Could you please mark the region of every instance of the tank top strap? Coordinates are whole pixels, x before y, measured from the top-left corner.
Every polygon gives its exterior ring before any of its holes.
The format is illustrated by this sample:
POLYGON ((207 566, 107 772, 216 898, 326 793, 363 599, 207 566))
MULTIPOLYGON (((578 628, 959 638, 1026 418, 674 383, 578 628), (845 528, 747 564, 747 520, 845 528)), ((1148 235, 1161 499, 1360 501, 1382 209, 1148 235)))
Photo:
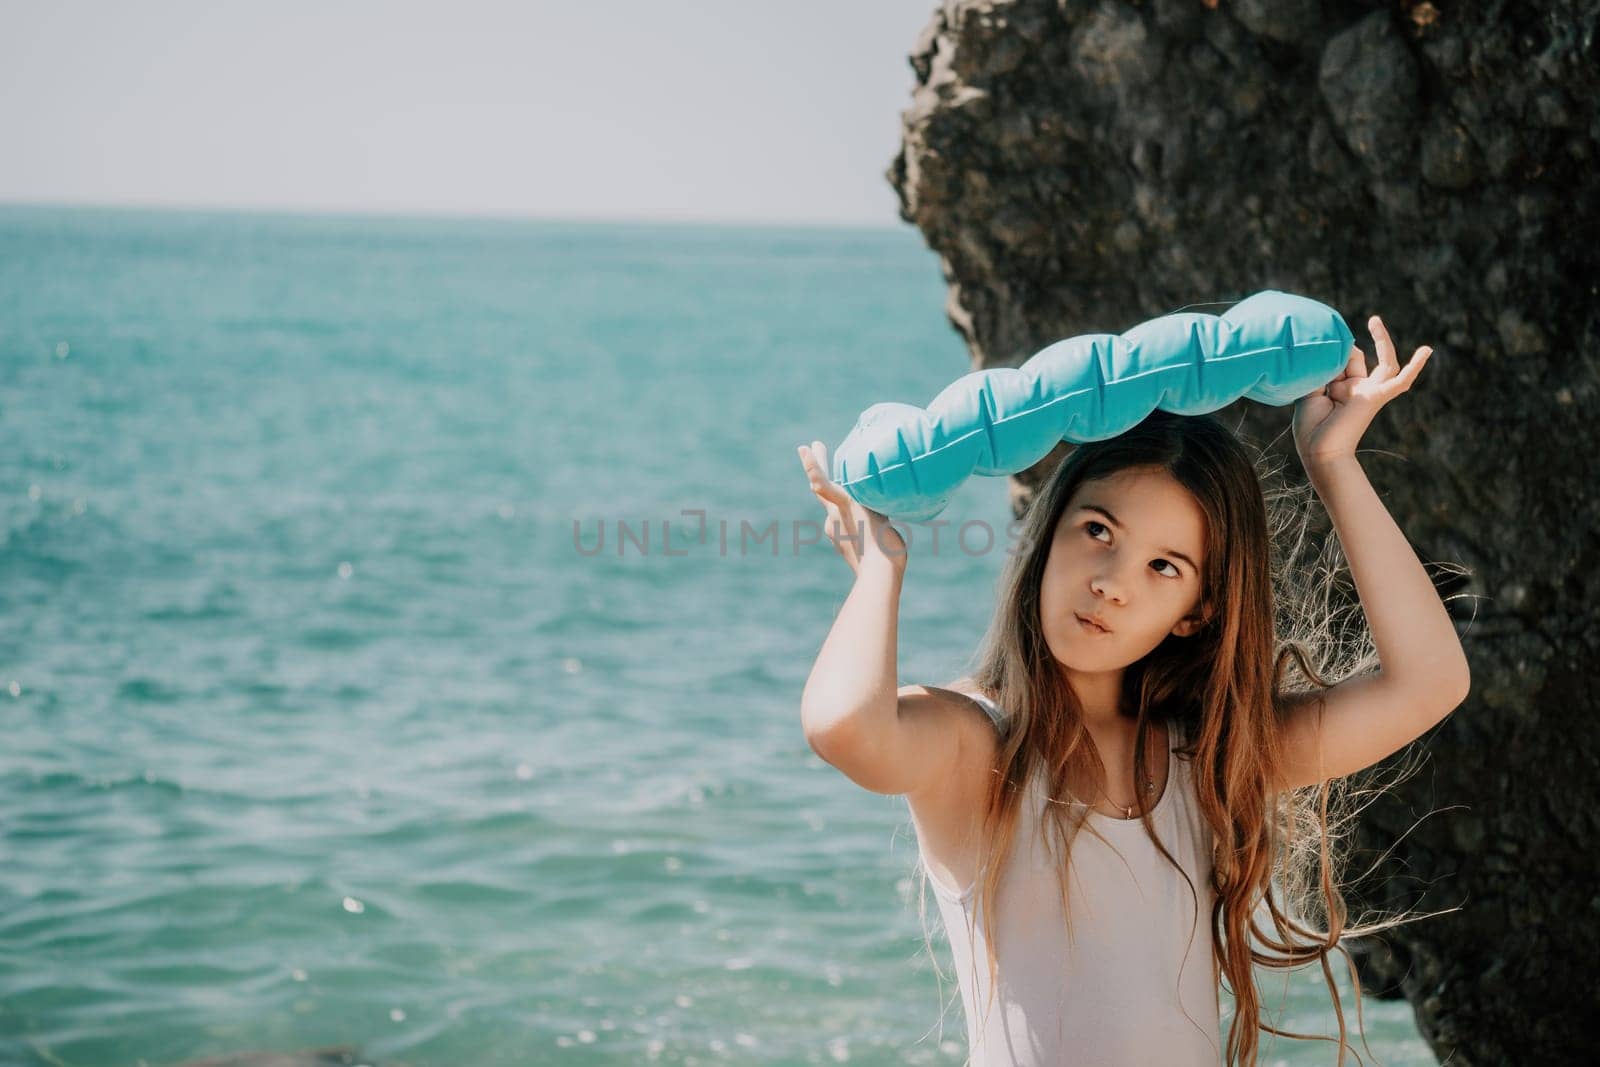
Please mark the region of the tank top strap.
POLYGON ((964 694, 976 701, 989 717, 997 728, 1003 727, 1006 716, 996 703, 987 697, 979 693, 974 692, 964 694))

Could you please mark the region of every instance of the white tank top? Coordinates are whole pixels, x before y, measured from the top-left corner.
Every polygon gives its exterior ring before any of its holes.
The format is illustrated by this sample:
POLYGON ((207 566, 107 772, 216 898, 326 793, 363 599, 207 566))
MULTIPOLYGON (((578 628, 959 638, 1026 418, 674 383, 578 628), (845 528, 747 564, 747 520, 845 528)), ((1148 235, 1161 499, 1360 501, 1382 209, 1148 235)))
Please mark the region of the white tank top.
MULTIPOLYGON (((1122 820, 1094 812, 1072 840, 1068 900, 1072 912, 1074 941, 1069 942, 1059 897, 1057 847, 1037 837, 1046 797, 1042 775, 1030 782, 997 897, 998 990, 984 1020, 989 991, 988 961, 974 884, 961 891, 945 885, 923 863, 946 928, 966 1015, 971 1067, 1124 1067, 1157 1063, 1167 1067, 1214 1067, 1221 1063, 1219 981, 1213 955, 1211 834, 1195 806, 1191 762, 1169 754, 1167 783, 1150 817, 1158 835, 1193 883, 1196 896, 1147 836, 1142 820, 1122 820), (1090 824, 1116 848, 1116 853, 1087 831, 1090 824)), ((998 724, 1004 715, 992 702, 972 694, 998 724)), ((1182 743, 1173 729, 1172 747, 1182 743)))

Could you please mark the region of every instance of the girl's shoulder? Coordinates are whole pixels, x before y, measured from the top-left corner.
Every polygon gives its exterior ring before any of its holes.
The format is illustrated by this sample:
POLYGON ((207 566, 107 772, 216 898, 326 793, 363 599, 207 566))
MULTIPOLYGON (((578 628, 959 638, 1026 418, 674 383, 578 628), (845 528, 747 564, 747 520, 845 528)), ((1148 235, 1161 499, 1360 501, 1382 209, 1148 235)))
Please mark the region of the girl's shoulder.
POLYGON ((915 704, 922 713, 935 715, 961 736, 961 747, 967 762, 986 767, 999 747, 1006 714, 970 679, 965 678, 939 684, 919 684, 902 686, 898 691, 902 718, 909 704, 915 704))

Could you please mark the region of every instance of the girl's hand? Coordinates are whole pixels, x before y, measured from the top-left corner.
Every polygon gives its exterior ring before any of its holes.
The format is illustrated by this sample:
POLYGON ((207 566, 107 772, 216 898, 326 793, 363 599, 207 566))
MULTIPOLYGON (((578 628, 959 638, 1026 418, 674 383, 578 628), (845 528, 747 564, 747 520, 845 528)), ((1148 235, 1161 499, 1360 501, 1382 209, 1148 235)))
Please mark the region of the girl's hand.
POLYGON ((1303 464, 1307 467, 1346 457, 1353 457, 1360 438, 1379 410, 1386 404, 1409 389, 1433 350, 1430 346, 1419 347, 1403 370, 1399 367, 1396 350, 1380 318, 1374 314, 1368 324, 1375 343, 1379 363, 1369 374, 1364 353, 1355 346, 1341 375, 1316 392, 1298 400, 1293 413, 1293 430, 1296 447, 1303 464))
POLYGON ((857 575, 866 561, 887 564, 903 575, 908 556, 904 541, 885 516, 862 505, 831 480, 828 471, 826 446, 819 439, 808 446, 798 446, 797 450, 813 491, 824 505, 827 515, 824 527, 831 542, 857 575))

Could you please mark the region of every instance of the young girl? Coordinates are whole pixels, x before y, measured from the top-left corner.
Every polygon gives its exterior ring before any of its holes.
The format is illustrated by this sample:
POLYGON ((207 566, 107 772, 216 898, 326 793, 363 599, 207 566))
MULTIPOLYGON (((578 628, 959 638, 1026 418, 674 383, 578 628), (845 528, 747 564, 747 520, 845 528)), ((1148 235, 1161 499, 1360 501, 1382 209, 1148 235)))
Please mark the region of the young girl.
POLYGON ((1329 862, 1327 806, 1330 785, 1393 754, 1447 716, 1468 693, 1468 662, 1432 582, 1362 472, 1355 447, 1377 411, 1412 385, 1432 349, 1419 349, 1402 371, 1381 320, 1372 317, 1376 369, 1354 348, 1341 376, 1294 406, 1294 443, 1346 554, 1381 666, 1329 685, 1283 635, 1304 620, 1278 618, 1272 513, 1249 455, 1218 419, 1156 412, 1119 437, 1076 446, 1034 497, 1001 578, 998 605, 972 675, 940 686, 896 685, 897 602, 908 560, 904 542, 885 517, 861 506, 830 481, 822 442, 798 450, 813 490, 827 508, 829 535, 856 579, 821 649, 802 696, 804 736, 817 754, 865 789, 908 798, 924 875, 932 883, 958 969, 972 1065, 1253 1065, 1260 1030, 1303 1038, 1261 1022, 1250 939, 1281 955, 1253 960, 1277 968, 1320 961, 1340 1020, 1339 1063, 1348 1047, 1328 957, 1344 940, 1395 924, 1349 927, 1329 862), (1319 889, 1328 929, 1319 930, 1280 908, 1274 886, 1319 889), (1219 982, 1226 980, 1237 1004, 1225 1051, 1220 1040, 1219 982), (1290 693, 1282 674, 1291 655, 1316 689, 1290 693), (1294 840, 1297 822, 1319 829, 1316 854, 1294 840))

